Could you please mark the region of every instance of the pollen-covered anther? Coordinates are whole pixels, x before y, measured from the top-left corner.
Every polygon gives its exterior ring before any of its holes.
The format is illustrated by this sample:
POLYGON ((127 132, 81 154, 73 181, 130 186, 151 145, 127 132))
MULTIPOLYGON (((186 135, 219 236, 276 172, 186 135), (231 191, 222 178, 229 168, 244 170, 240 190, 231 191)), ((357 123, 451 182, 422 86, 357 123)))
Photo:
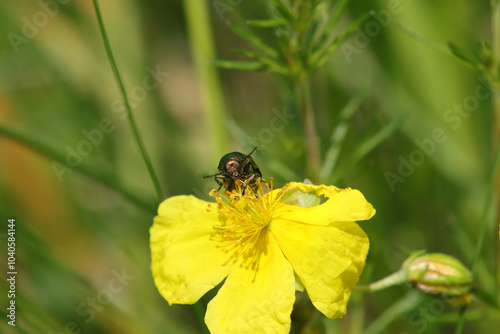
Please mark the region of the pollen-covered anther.
POLYGON ((207 212, 211 212, 212 211, 212 207, 210 203, 208 203, 206 210, 207 212))
POLYGON ((240 198, 240 194, 235 192, 231 193, 230 192, 229 197, 231 202, 235 202, 240 198))

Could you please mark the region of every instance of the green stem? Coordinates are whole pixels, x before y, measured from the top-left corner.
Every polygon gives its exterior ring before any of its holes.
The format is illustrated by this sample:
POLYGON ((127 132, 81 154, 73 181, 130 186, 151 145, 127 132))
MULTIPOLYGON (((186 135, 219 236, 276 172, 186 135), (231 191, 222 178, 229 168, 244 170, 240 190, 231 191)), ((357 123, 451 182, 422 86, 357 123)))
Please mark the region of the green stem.
POLYGON ((375 282, 368 285, 356 285, 355 290, 368 292, 372 292, 381 290, 391 286, 398 285, 404 283, 408 281, 407 276, 404 270, 400 270, 380 280, 375 282))
POLYGON ((314 184, 315 183, 319 182, 320 167, 321 165, 318 140, 315 125, 314 116, 311 98, 309 83, 307 79, 298 78, 296 84, 296 90, 297 98, 303 124, 305 139, 305 147, 307 162, 307 167, 309 175, 314 184))
POLYGON ((212 30, 209 18, 208 2, 204 0, 186 0, 184 4, 190 40, 191 50, 198 76, 202 98, 202 108, 208 123, 208 130, 214 150, 214 159, 221 156, 227 152, 229 146, 227 130, 225 124, 225 109, 222 91, 216 68, 208 63, 215 59, 215 55, 212 30))
POLYGON ((475 251, 472 258, 471 267, 472 274, 475 275, 477 269, 478 261, 481 255, 482 250, 485 236, 489 226, 492 221, 496 221, 494 217, 490 217, 491 211, 494 204, 494 200, 495 188, 494 186, 497 175, 498 168, 500 164, 500 145, 495 145, 496 148, 491 172, 490 179, 490 186, 486 195, 485 203, 482 212, 480 220, 481 224, 479 228, 479 233, 475 251))
POLYGON ((118 84, 123 98, 133 134, 149 173, 157 195, 158 203, 162 200, 163 197, 161 187, 157 176, 155 172, 151 161, 146 149, 134 118, 127 94, 113 54, 105 28, 99 5, 97 0, 93 0, 94 6, 103 40, 109 61, 111 65, 113 73, 118 84))
POLYGON ((350 299, 351 309, 349 313, 350 321, 350 329, 349 334, 362 334, 365 326, 365 304, 363 298, 363 294, 353 294, 350 299))
MULTIPOLYGON (((492 136, 493 144, 492 146, 494 151, 498 151, 497 147, 500 137, 500 74, 499 76, 500 68, 500 0, 491 0, 492 14, 491 24, 492 36, 492 45, 494 56, 493 55, 492 74, 490 77, 490 84, 493 90, 493 109, 494 113, 493 138, 492 136)), ((496 286, 498 286, 500 282, 500 246, 499 239, 495 237, 496 243, 496 256, 495 260, 496 286)), ((493 182, 495 182, 496 192, 497 198, 495 212, 495 221, 497 221, 499 206, 500 208, 500 175, 495 171, 497 175, 493 182)), ((495 223, 495 234, 499 236, 500 230, 500 226, 495 223)), ((497 292, 497 300, 500 301, 500 289, 497 292)), ((494 168, 498 168, 497 164, 494 168)))
POLYGON ((494 55, 493 60, 492 69, 493 67, 493 73, 491 80, 498 83, 499 76, 500 52, 500 0, 491 0, 492 14, 491 20, 492 40, 492 47, 494 55))
POLYGON ((462 306, 459 311, 458 321, 457 326, 455 332, 455 334, 462 334, 464 326, 466 321, 465 314, 467 308, 466 306, 462 306))

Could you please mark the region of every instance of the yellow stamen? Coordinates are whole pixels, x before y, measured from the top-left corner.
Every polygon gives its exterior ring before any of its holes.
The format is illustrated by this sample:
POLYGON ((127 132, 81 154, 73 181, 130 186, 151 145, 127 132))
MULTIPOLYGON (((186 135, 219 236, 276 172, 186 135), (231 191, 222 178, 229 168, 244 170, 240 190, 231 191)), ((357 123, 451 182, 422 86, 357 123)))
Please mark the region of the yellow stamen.
POLYGON ((221 251, 226 252, 232 252, 229 261, 236 261, 241 258, 242 264, 248 268, 256 269, 261 252, 266 250, 267 244, 267 226, 271 223, 274 210, 282 204, 281 200, 283 195, 283 190, 273 194, 273 179, 270 177, 270 184, 263 180, 257 180, 256 193, 252 188, 247 187, 244 195, 242 195, 242 184, 238 180, 236 183, 236 190, 231 193, 223 195, 213 189, 209 194, 214 197, 217 203, 216 211, 220 216, 221 225, 214 225, 215 232, 212 237, 219 242, 221 251))

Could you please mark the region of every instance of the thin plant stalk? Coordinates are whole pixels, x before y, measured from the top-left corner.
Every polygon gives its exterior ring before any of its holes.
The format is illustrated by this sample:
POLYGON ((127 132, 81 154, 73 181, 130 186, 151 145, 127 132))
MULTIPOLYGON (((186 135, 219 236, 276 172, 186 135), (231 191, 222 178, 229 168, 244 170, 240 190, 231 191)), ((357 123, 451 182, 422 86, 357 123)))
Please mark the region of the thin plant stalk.
POLYGON ((466 306, 464 306, 460 308, 459 312, 459 316, 457 326, 455 332, 455 334, 462 334, 466 319, 465 317, 466 309, 467 309, 466 306))
POLYGON ((356 285, 354 288, 355 290, 367 292, 373 292, 377 291, 396 285, 404 283, 408 281, 407 276, 404 270, 400 270, 380 280, 375 282, 368 285, 356 285))
MULTIPOLYGON (((495 145, 495 154, 490 177, 490 185, 487 192, 485 202, 481 216, 480 223, 478 239, 472 261, 471 268, 472 274, 475 276, 477 270, 477 266, 480 258, 486 233, 488 232, 488 228, 493 220, 495 221, 491 215, 492 210, 492 206, 495 202, 494 196, 495 192, 495 181, 499 177, 497 172, 500 164, 500 145, 495 145)), ((459 324, 458 328, 460 328, 460 322, 465 320, 465 311, 459 314, 459 324)), ((455 334, 461 334, 458 330, 455 334)))
MULTIPOLYGON (((490 222, 495 221, 500 203, 498 197, 500 193, 500 176, 498 172, 500 157, 500 147, 498 143, 500 134, 500 89, 499 85, 500 53, 500 0, 491 0, 492 12, 491 21, 493 60, 492 71, 488 79, 492 89, 493 97, 493 122, 492 137, 493 161, 489 188, 486 197, 485 203, 481 217, 479 235, 472 261, 472 273, 475 274, 478 261, 481 255, 484 241, 490 222), (495 193, 496 188, 497 200, 494 199, 495 193), (497 204, 495 208, 491 208, 493 204, 497 204), (489 217, 492 213, 496 217, 489 217)), ((466 319, 465 318, 466 309, 465 307, 460 310, 455 334, 462 334, 466 319)), ((496 237, 496 239, 494 271, 497 284, 500 274, 498 271, 500 267, 497 262, 500 258, 500 246, 496 237)), ((495 235, 499 235, 499 227, 496 223, 494 229, 495 235)), ((497 290, 497 299, 500 299, 499 291, 497 290)))
POLYGON ((97 0, 94 0, 93 2, 103 40, 107 54, 113 73, 118 84, 124 101, 128 118, 129 119, 133 135, 141 153, 147 168, 156 192, 158 203, 160 202, 163 196, 160 183, 144 144, 134 117, 132 111, 122 78, 118 69, 104 25, 99 5, 97 0))
POLYGON ((213 156, 218 159, 222 154, 227 153, 228 147, 228 137, 225 120, 225 108, 221 86, 216 70, 217 69, 208 62, 215 59, 214 41, 209 17, 208 2, 204 0, 186 0, 184 5, 188 28, 191 51, 194 60, 199 82, 202 98, 202 109, 208 124, 208 130, 214 152, 213 156))
POLYGON ((351 308, 349 313, 350 323, 350 329, 349 334, 362 334, 365 326, 365 306, 363 296, 362 294, 353 294, 350 299, 351 308))
MULTIPOLYGON (((492 12, 491 26, 492 34, 493 62, 493 71, 490 84, 493 92, 493 97, 494 127, 492 136, 493 144, 492 146, 494 151, 497 151, 497 146, 499 142, 500 136, 500 73, 500 0, 491 0, 492 12)), ((496 251, 495 268, 497 287, 500 283, 500 246, 499 239, 495 237, 496 241, 496 251)), ((498 211, 500 207, 500 175, 497 171, 497 175, 495 180, 497 200, 496 203, 496 216, 498 216, 498 211)), ((500 235, 500 225, 496 225, 496 235, 500 235)), ((500 291, 497 291, 497 300, 500 301, 500 291)))
POLYGON ((303 124, 305 139, 305 150, 307 161, 307 168, 310 177, 314 184, 315 183, 319 182, 320 167, 321 165, 318 140, 316 130, 309 83, 307 79, 302 79, 298 78, 296 85, 296 90, 297 98, 303 124))
POLYGON ((492 36, 493 62, 492 66, 493 72, 490 81, 493 91, 494 122, 493 141, 495 145, 497 141, 500 134, 500 78, 499 74, 500 64, 500 0, 492 0, 491 4, 492 6, 492 16, 491 21, 492 36))

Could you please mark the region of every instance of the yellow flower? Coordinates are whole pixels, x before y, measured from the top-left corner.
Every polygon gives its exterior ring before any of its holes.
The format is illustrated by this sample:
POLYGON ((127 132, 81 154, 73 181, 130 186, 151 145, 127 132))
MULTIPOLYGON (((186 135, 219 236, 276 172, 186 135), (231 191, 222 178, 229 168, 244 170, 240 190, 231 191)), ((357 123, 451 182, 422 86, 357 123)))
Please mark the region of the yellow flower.
POLYGON ((303 184, 293 182, 264 194, 261 189, 257 195, 247 190, 246 196, 238 196, 235 192, 226 198, 213 191, 218 203, 208 203, 192 196, 174 196, 162 202, 150 230, 153 277, 158 290, 169 303, 191 304, 196 302, 208 291, 226 279, 217 295, 208 305, 205 320, 212 333, 288 333, 290 328, 290 316, 295 298, 296 276, 300 279, 315 307, 330 318, 342 317, 346 311, 346 305, 353 287, 357 282, 364 267, 369 245, 368 237, 354 221, 370 219, 376 212, 359 191, 351 189, 339 189, 333 186, 303 184))

